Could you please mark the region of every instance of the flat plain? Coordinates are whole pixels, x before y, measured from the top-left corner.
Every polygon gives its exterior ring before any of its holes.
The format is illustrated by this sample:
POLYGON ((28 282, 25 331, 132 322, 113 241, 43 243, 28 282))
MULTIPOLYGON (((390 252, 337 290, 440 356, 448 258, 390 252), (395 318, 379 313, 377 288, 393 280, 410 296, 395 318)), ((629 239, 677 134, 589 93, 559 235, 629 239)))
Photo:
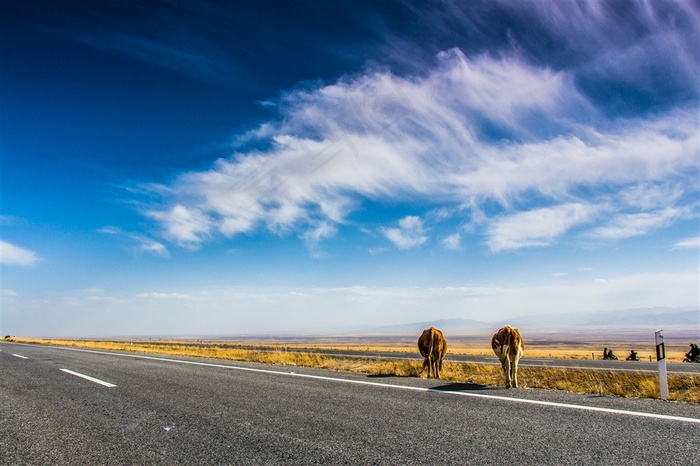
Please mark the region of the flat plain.
MULTIPOLYGON (((197 339, 180 339, 88 340, 14 339, 18 342, 87 348, 104 350, 256 362, 284 366, 312 367, 340 371, 360 372, 376 376, 426 377, 412 335, 346 335, 342 336, 316 335, 278 336, 245 336, 213 340, 197 339)), ((557 390, 598 395, 609 395, 638 398, 660 398, 658 376, 655 372, 655 347, 646 340, 638 338, 595 338, 577 339, 563 335, 532 336, 526 343, 525 357, 534 362, 543 361, 540 365, 526 364, 524 359, 518 372, 522 388, 557 390), (602 359, 602 347, 613 348, 622 361, 610 361, 607 366, 584 367, 584 363, 602 359), (626 348, 634 349, 642 361, 632 364, 625 362, 626 348)), ((503 382, 503 374, 489 346, 489 341, 480 336, 457 336, 449 339, 448 355, 444 365, 442 380, 458 383, 470 383, 488 386, 500 386, 503 382), (473 360, 455 361, 460 355, 473 356, 473 360)), ((682 368, 683 372, 669 373, 668 382, 671 400, 700 403, 700 376, 694 364, 679 364, 684 354, 683 341, 667 339, 667 358, 669 363, 682 368)))

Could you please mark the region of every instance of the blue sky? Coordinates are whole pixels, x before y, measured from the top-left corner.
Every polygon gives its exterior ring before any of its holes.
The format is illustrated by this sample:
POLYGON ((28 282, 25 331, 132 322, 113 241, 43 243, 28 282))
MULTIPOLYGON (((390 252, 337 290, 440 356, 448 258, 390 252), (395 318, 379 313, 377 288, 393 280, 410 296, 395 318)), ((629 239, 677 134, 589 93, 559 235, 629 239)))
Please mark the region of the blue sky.
POLYGON ((514 323, 528 314, 601 311, 656 306, 699 308, 699 180, 700 8, 697 2, 426 2, 420 1, 64 2, 8 1, 0 3, 2 136, 2 333, 44 336, 185 335, 260 333, 414 322, 456 317, 514 323))

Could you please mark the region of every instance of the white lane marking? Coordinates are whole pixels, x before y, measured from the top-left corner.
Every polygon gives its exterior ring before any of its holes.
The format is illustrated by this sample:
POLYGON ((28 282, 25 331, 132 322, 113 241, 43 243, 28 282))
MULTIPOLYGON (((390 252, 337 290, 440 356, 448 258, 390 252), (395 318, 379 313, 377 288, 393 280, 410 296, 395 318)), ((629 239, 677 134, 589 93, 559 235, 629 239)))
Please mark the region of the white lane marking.
POLYGON ((346 379, 272 370, 201 362, 148 356, 116 353, 84 349, 55 347, 62 349, 83 352, 166 362, 244 371, 280 375, 330 381, 344 383, 382 387, 396 389, 454 395, 485 399, 554 407, 615 414, 694 423, 700 424, 700 418, 692 418, 643 412, 629 411, 619 409, 570 404, 484 394, 420 387, 406 386, 359 380, 346 379))
POLYGON ((117 385, 97 379, 87 375, 76 372, 66 369, 60 369, 61 371, 90 381, 107 387, 112 388, 117 387, 117 385))
POLYGON ((23 359, 28 359, 28 357, 22 355, 16 354, 13 353, 12 356, 23 359))

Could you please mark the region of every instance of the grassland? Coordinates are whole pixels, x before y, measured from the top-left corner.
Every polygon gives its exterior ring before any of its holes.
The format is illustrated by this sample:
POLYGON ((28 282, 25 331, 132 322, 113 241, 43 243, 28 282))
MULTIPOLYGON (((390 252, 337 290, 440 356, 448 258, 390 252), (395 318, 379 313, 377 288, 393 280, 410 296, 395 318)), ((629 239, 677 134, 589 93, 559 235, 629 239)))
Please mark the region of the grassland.
MULTIPOLYGON (((249 343, 232 343, 169 341, 127 341, 40 339, 14 338, 17 342, 177 356, 184 356, 255 362, 278 365, 314 367, 333 370, 360 372, 379 376, 415 377, 426 376, 421 373, 422 361, 416 361, 334 357, 304 352, 305 348, 400 351, 417 352, 414 345, 408 341, 395 341, 391 343, 318 341, 311 344, 307 342, 278 342, 254 345, 264 349, 249 349, 249 343)), ((559 390, 590 394, 645 398, 659 398, 658 380, 656 374, 616 371, 521 367, 519 371, 519 382, 522 387, 559 390)), ((503 384, 503 375, 500 366, 493 365, 445 362, 442 379, 447 382, 497 386, 503 384)), ((539 344, 528 345, 527 352, 528 357, 575 358, 589 359, 594 356, 600 357, 596 347, 584 344, 574 345, 539 344)), ((700 376, 669 374, 669 399, 677 401, 700 403, 700 376)), ((459 354, 492 355, 491 350, 481 343, 455 341, 449 352, 459 354)), ((682 350, 672 350, 674 359, 682 357, 682 350)), ((640 350, 640 358, 646 355, 640 350)))

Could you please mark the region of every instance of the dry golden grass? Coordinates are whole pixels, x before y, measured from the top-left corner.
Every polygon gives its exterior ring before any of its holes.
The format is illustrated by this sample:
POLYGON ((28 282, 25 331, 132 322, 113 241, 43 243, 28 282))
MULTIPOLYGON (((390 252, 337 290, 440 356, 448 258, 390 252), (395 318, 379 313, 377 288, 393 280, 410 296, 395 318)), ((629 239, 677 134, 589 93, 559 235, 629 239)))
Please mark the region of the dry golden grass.
MULTIPOLYGON (((87 348, 178 356, 186 356, 255 362, 289 366, 299 366, 367 373, 373 375, 407 377, 425 377, 425 373, 421 374, 422 361, 405 361, 334 357, 302 352, 301 348, 311 348, 395 351, 417 351, 412 347, 394 347, 358 345, 270 345, 264 350, 245 349, 239 344, 208 343, 204 344, 175 341, 109 341, 93 340, 31 339, 15 338, 14 342, 87 348)), ((521 367, 517 375, 522 388, 552 389, 591 394, 646 398, 659 398, 658 380, 657 375, 646 373, 569 369, 521 367)), ((499 386, 505 382, 500 365, 451 363, 445 362, 441 380, 449 382, 499 386)), ((670 400, 700 403, 700 376, 670 374, 668 378, 670 400)), ((451 352, 466 354, 492 354, 478 348, 467 348, 451 352)), ((543 349, 547 356, 558 354, 554 348, 543 349)))
MULTIPOLYGON (((629 353, 629 349, 633 348, 638 352, 638 356, 642 361, 655 360, 655 347, 647 341, 625 341, 619 342, 577 342, 555 343, 539 342, 533 343, 526 340, 526 357, 531 358, 581 359, 602 359, 603 346, 612 347, 619 358, 624 359, 629 353)), ((256 346, 263 346, 270 349, 302 351, 308 349, 396 352, 415 352, 417 348, 416 344, 417 338, 405 338, 401 339, 390 339, 386 342, 340 342, 330 339, 326 341, 320 340, 313 343, 281 340, 277 343, 261 342, 250 343, 256 346)), ((493 356, 493 352, 489 346, 490 338, 477 340, 453 339, 448 340, 448 353, 453 354, 493 356)), ((681 362, 687 348, 681 344, 670 345, 666 343, 666 354, 668 362, 681 362)), ((236 344, 230 343, 226 346, 246 346, 241 343, 236 344)))

